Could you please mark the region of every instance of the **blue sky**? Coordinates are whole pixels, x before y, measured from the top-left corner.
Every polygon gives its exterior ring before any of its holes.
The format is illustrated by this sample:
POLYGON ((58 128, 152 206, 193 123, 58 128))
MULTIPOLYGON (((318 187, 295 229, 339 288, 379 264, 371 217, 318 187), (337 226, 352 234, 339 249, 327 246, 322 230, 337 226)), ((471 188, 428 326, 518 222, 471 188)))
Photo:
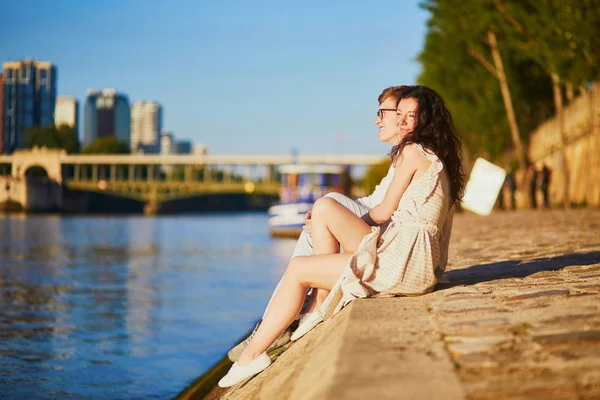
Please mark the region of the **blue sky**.
POLYGON ((302 154, 384 154, 390 149, 377 141, 377 130, 373 123, 379 94, 386 86, 414 83, 421 67, 414 59, 422 48, 428 14, 418 7, 418 0, 382 2, 350 1, 199 1, 117 0, 97 1, 37 0, 22 4, 16 1, 3 2, 0 29, 0 61, 33 58, 55 62, 58 68, 58 93, 74 95, 81 103, 87 88, 113 87, 129 96, 129 100, 156 100, 164 106, 164 126, 179 138, 206 144, 212 154, 288 154, 294 146, 302 154))

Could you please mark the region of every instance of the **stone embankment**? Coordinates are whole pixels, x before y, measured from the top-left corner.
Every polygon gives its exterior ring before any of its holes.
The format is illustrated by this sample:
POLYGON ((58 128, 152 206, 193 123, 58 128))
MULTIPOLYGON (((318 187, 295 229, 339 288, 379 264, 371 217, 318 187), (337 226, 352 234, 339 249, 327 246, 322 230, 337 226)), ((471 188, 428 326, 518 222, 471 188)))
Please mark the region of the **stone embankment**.
MULTIPOLYGON (((214 386, 206 398, 240 399, 492 399, 600 399, 600 209, 578 209, 565 211, 497 212, 486 218, 466 213, 456 216, 447 275, 451 283, 442 285, 434 292, 423 296, 359 300, 350 305, 328 323, 321 324, 306 336, 292 345, 266 370, 255 378, 226 390, 214 386)), ((180 398, 202 398, 201 384, 189 388, 180 398)), ((204 382, 214 382, 229 366, 222 362, 204 382)))
MULTIPOLYGON (((600 82, 594 82, 589 89, 573 100, 569 105, 564 108, 562 113, 551 118, 542 124, 531 133, 528 149, 528 158, 540 169, 545 165, 551 172, 549 186, 549 202, 554 205, 564 204, 565 198, 565 185, 568 185, 568 193, 569 203, 590 206, 600 206, 600 82)), ((517 203, 525 204, 523 194, 517 197, 517 203)), ((531 180, 531 173, 526 177, 531 180)))

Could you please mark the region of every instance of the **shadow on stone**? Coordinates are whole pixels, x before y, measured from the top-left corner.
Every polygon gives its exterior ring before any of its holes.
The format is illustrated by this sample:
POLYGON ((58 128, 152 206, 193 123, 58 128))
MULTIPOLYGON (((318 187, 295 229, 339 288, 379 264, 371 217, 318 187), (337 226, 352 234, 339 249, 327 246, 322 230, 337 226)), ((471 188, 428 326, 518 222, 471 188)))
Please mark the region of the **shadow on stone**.
POLYGON ((462 284, 474 284, 502 279, 513 278, 523 278, 542 271, 556 271, 569 266, 582 265, 588 265, 600 263, 600 252, 591 252, 589 253, 568 254, 550 258, 537 259, 524 262, 521 260, 511 260, 488 264, 476 265, 467 268, 449 271, 445 275, 450 282, 447 284, 438 284, 437 289, 442 289, 462 284))

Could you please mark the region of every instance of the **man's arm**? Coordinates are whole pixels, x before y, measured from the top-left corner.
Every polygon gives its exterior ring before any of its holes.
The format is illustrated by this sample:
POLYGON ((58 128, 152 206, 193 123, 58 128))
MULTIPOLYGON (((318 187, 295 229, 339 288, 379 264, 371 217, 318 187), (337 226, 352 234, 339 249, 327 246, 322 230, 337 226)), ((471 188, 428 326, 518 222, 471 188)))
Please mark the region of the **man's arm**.
POLYGON ((382 180, 376 187, 372 194, 358 199, 355 201, 362 205, 369 208, 373 208, 374 207, 382 202, 386 191, 392 179, 394 174, 394 169, 391 165, 387 174, 382 180))

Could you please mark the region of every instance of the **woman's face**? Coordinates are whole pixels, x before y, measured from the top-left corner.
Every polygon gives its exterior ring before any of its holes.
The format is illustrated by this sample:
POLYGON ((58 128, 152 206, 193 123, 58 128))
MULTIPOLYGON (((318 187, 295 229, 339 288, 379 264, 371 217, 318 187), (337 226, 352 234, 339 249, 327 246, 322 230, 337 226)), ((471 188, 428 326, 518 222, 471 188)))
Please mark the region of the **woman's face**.
POLYGON ((400 101, 397 108, 396 124, 398 129, 398 133, 400 137, 400 139, 413 131, 416 125, 416 121, 418 104, 414 98, 405 98, 400 101))
POLYGON ((375 122, 379 129, 379 140, 382 142, 386 142, 393 143, 398 134, 396 123, 396 100, 393 98, 387 98, 380 104, 375 122))

